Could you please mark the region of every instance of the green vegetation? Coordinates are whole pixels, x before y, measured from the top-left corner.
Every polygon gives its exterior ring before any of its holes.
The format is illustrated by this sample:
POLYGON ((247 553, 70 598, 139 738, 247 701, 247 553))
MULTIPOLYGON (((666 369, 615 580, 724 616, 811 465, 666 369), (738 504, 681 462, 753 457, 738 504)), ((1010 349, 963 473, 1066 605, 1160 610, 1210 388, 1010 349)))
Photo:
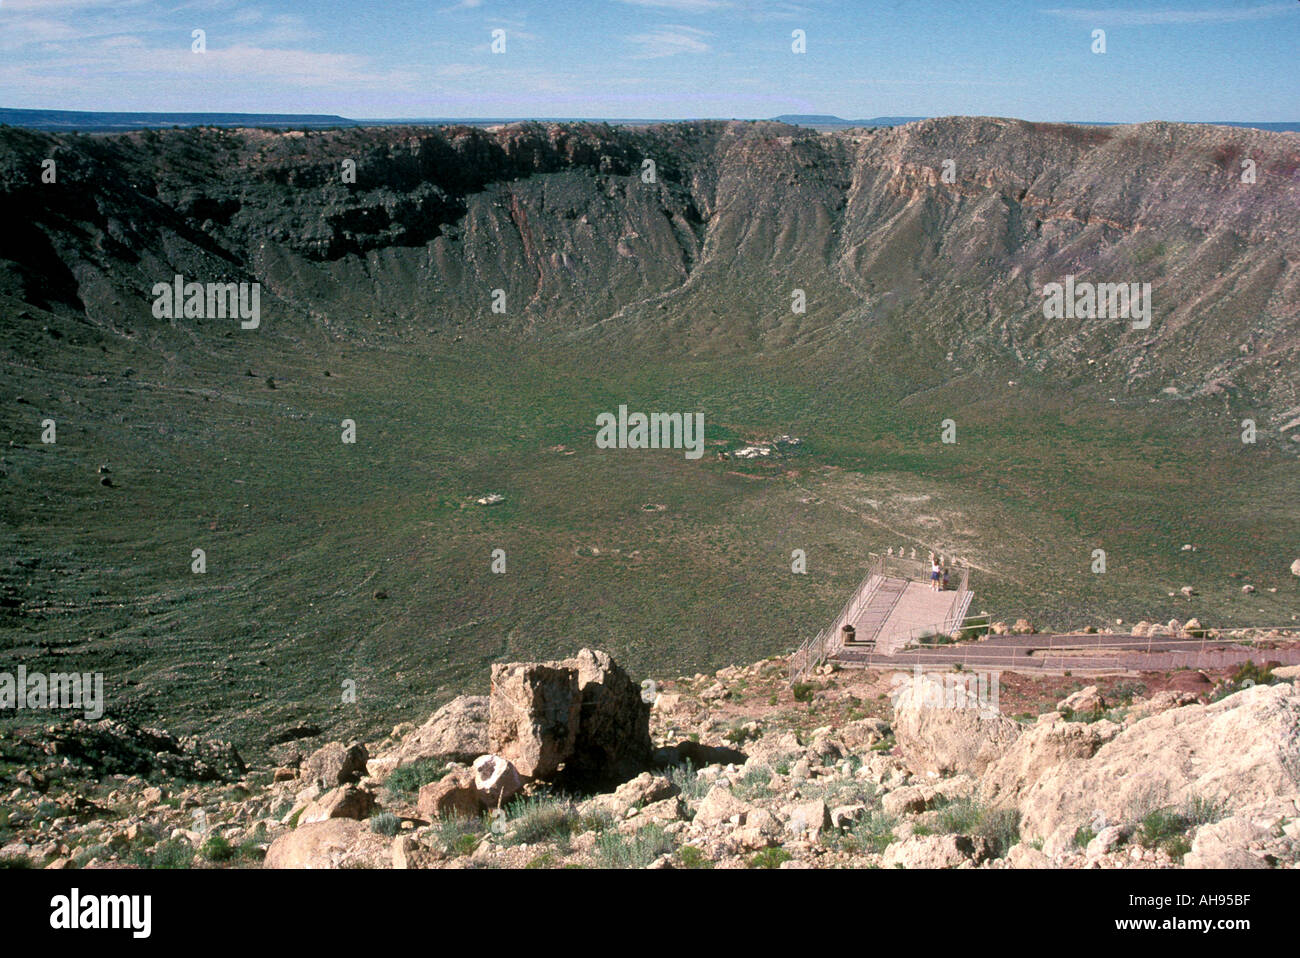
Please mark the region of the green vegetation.
POLYGON ((218 863, 227 862, 237 856, 238 850, 225 838, 214 833, 208 837, 199 848, 198 855, 209 862, 218 863))
POLYGON ((373 832, 390 837, 396 836, 400 830, 401 820, 393 812, 382 811, 369 818, 369 826, 373 832))
POLYGON ((188 842, 181 839, 170 839, 158 844, 155 848, 150 858, 150 867, 157 869, 182 869, 191 867, 195 856, 195 850, 188 842))
POLYGON ((416 794, 423 785, 440 780, 447 772, 447 763, 432 759, 423 759, 412 763, 398 767, 384 780, 384 786, 390 791, 405 795, 416 794))
POLYGON ((506 830, 501 839, 505 844, 536 844, 540 842, 565 842, 577 829, 580 821, 578 813, 570 799, 564 796, 537 795, 517 799, 506 806, 507 820, 506 830))
POLYGON ((681 795, 688 801, 698 801, 706 796, 712 785, 706 780, 701 778, 691 762, 687 761, 668 770, 667 776, 670 780, 679 790, 681 795))
POLYGON ((929 814, 926 820, 927 831, 933 834, 960 834, 983 838, 987 844, 992 857, 1003 857, 1019 840, 1019 812, 1013 809, 997 809, 989 808, 971 799, 963 798, 943 804, 929 814))
POLYGON ((793 856, 782 847, 772 847, 760 851, 753 856, 748 863, 748 867, 759 869, 778 869, 782 863, 792 860, 793 856))
POLYGON ((453 858, 471 854, 487 834, 488 826, 485 818, 472 818, 455 816, 436 819, 432 825, 435 844, 445 853, 453 858))
POLYGON ((1180 807, 1168 806, 1152 809, 1141 816, 1135 834, 1138 843, 1147 848, 1161 848, 1175 861, 1181 862, 1183 857, 1190 849, 1190 833, 1197 827, 1217 821, 1224 816, 1225 806, 1221 803, 1196 796, 1180 807))
MULTIPOLYGON (((1203 622, 1289 621, 1295 593, 1262 589, 1245 604, 1234 571, 1263 583, 1300 535, 1288 495, 1295 462, 1262 446, 1245 455, 1231 432, 1164 405, 1089 402, 1072 389, 1017 372, 1020 387, 929 384, 931 369, 832 368, 791 355, 624 362, 577 348, 519 350, 470 336, 454 346, 431 335, 375 348, 362 345, 359 317, 341 314, 337 339, 313 325, 266 326, 267 335, 204 339, 173 363, 144 343, 114 342, 109 360, 96 343, 70 340, 30 361, 15 332, 7 340, 12 389, 62 424, 55 447, 36 439, 32 406, 0 400, 17 445, 7 450, 0 496, 0 585, 24 605, 22 615, 0 617, 0 646, 30 648, 29 669, 93 671, 112 648, 119 706, 172 728, 260 743, 281 726, 327 718, 331 737, 378 737, 400 718, 420 720, 457 693, 483 690, 492 661, 559 658, 584 645, 605 648, 635 675, 673 675, 781 653, 825 625, 861 577, 865 555, 896 544, 897 538, 839 508, 871 498, 882 522, 922 538, 947 535, 993 571, 972 576, 980 607, 997 617, 1026 616, 1042 627, 1133 615, 1135 600, 1152 620, 1186 616, 1186 601, 1154 599, 1170 581, 1194 580, 1203 622), (672 451, 608 451, 594 448, 594 416, 634 397, 641 409, 703 409, 710 439, 791 433, 804 438, 797 476, 781 461, 690 459, 672 451), (1095 575, 1038 544, 1105 540, 1125 574, 1095 575), (811 541, 828 543, 806 576, 775 575, 759 540, 786 551, 811 541), (512 559, 510 576, 471 575, 465 559, 502 547, 512 559), (349 674, 369 690, 365 708, 343 706, 323 675, 349 674), (961 443, 944 447, 931 434, 956 401, 963 410, 961 443), (355 447, 338 441, 344 415, 359 424, 355 447), (190 551, 202 540, 208 572, 190 573, 190 551), (492 508, 473 503, 490 490, 506 497, 492 508), (96 482, 99 464, 112 468, 113 488, 96 482)), ((407 793, 436 776, 434 765, 419 775, 399 769, 389 787, 407 793)), ((817 688, 806 682, 793 693, 809 704, 817 688)))
POLYGON ((851 826, 842 841, 848 849, 880 854, 894 841, 894 830, 897 824, 895 819, 878 810, 874 810, 851 826))
POLYGON ((601 868, 644 868, 661 856, 674 850, 675 842, 657 823, 640 827, 631 837, 615 831, 602 832, 597 838, 593 854, 601 868))
POLYGON ((683 868, 690 869, 709 869, 713 867, 713 863, 707 858, 701 850, 692 845, 684 845, 678 849, 677 856, 683 868))

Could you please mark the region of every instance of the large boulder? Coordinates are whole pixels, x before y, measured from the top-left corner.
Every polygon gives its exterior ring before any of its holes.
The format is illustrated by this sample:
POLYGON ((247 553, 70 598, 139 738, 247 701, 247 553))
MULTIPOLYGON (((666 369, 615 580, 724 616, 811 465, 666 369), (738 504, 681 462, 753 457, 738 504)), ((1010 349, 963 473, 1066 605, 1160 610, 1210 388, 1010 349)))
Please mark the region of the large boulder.
POLYGON ((488 745, 489 701, 487 696, 462 695, 450 701, 436 711, 423 725, 404 737, 399 745, 371 762, 371 775, 386 777, 393 769, 424 760, 435 760, 467 764, 489 751, 488 745))
POLYGON ((907 869, 944 869, 972 867, 984 856, 982 841, 962 835, 947 835, 915 836, 889 845, 884 852, 881 863, 882 868, 901 867, 907 869))
POLYGON ((338 787, 327 792, 312 802, 302 813, 299 819, 300 825, 319 822, 334 818, 344 818, 358 820, 363 820, 369 817, 375 806, 374 795, 368 791, 348 785, 338 787))
POLYGON ((696 826, 710 827, 733 821, 737 824, 743 825, 748 814, 753 810, 752 806, 736 797, 729 788, 722 785, 714 785, 697 808, 693 821, 696 826))
POLYGON ((332 818, 325 821, 303 825, 279 837, 269 846, 262 867, 273 869, 301 869, 382 868, 391 865, 390 839, 375 833, 362 822, 346 818, 332 818))
POLYGON ((367 773, 368 754, 364 745, 357 743, 346 745, 340 742, 331 742, 319 749, 306 759, 301 770, 302 779, 326 789, 357 782, 367 773))
POLYGON ((1194 800, 1214 803, 1230 815, 1246 803, 1295 798, 1300 791, 1300 774, 1295 757, 1300 750, 1300 690, 1288 684, 1254 686, 1208 705, 1191 705, 1165 711, 1132 724, 1101 746, 1092 757, 1079 756, 1051 764, 1040 772, 1035 781, 1020 789, 1016 802, 1021 812, 1021 833, 1026 839, 1045 838, 1058 831, 1067 832, 1102 817, 1108 823, 1131 822, 1153 808, 1184 805, 1194 800))
POLYGON ((895 694, 893 730, 904 761, 915 775, 944 775, 954 773, 978 775, 1004 752, 1021 733, 1021 726, 980 702, 978 694, 945 683, 935 678, 926 676, 908 680, 895 694))
POLYGON ((1093 685, 1079 690, 1057 703, 1056 710, 1062 712, 1067 711, 1086 714, 1100 712, 1105 708, 1105 704, 1097 686, 1093 685))
POLYGON ((1184 868, 1207 868, 1258 869, 1270 867, 1297 867, 1300 857, 1300 800, 1280 800, 1253 805, 1227 818, 1201 826, 1195 832, 1190 851, 1183 859, 1184 868))
POLYGON ((475 773, 470 769, 462 767, 451 771, 438 781, 428 783, 420 788, 417 799, 417 812, 426 819, 454 817, 477 817, 484 809, 482 795, 476 786, 475 773))
POLYGON ((788 816, 786 820, 786 828, 793 835, 811 842, 817 842, 823 829, 832 825, 828 808, 821 799, 813 799, 795 805, 788 809, 788 816))
POLYGON ((1092 758, 1102 746, 1119 732, 1119 726, 1109 722, 1086 723, 1065 721, 1050 712, 1049 717, 1032 726, 1008 746, 1007 750, 988 767, 979 784, 980 798, 987 803, 1007 807, 1016 807, 1025 791, 1053 768, 1071 760, 1092 758))
POLYGON ((492 665, 489 703, 489 751, 511 762, 522 777, 539 778, 552 775, 573 755, 580 719, 581 703, 578 668, 545 663, 511 663, 492 665))
POLYGON ((555 665, 577 670, 580 701, 580 715, 571 758, 566 762, 566 771, 576 777, 594 782, 622 782, 638 774, 650 764, 653 747, 649 732, 650 704, 644 701, 640 687, 605 652, 583 648, 576 656, 555 665))

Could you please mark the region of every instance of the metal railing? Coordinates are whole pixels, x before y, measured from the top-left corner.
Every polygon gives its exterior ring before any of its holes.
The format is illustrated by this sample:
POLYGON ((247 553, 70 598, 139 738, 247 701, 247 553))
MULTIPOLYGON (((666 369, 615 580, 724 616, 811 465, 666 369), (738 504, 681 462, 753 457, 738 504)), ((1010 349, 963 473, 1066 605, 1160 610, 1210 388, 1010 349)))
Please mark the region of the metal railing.
MULTIPOLYGON (((920 560, 872 553, 868 572, 855 591, 846 602, 832 624, 801 644, 791 657, 789 665, 789 677, 792 684, 802 679, 837 653, 841 646, 843 625, 852 621, 871 600, 887 577, 926 581, 930 572, 930 563, 920 560)), ((968 591, 969 567, 958 566, 957 599, 956 614, 936 628, 946 631, 963 622, 972 597, 968 591)))
MULTIPOLYGON (((1018 671, 1034 663, 1032 670, 1051 673, 1070 672, 1084 674, 1127 673, 1149 669, 1165 671, 1181 668, 1219 668, 1238 665, 1247 660, 1260 664, 1269 661, 1300 665, 1300 648, 1258 649, 1248 640, 1223 636, 1215 637, 1168 636, 1140 637, 1091 633, 1085 634, 1045 636, 1046 641, 1034 642, 1029 634, 1012 643, 977 641, 903 648, 893 653, 868 653, 855 658, 853 665, 909 666, 948 670, 959 664, 964 668, 1018 671)), ((919 636, 928 631, 939 635, 935 630, 910 630, 919 636)))
POLYGON ((824 662, 838 650, 841 626, 855 617, 874 595, 883 579, 883 557, 876 556, 871 563, 867 574, 841 609, 839 614, 831 625, 821 630, 817 635, 803 643, 790 658, 790 683, 798 681, 824 662))

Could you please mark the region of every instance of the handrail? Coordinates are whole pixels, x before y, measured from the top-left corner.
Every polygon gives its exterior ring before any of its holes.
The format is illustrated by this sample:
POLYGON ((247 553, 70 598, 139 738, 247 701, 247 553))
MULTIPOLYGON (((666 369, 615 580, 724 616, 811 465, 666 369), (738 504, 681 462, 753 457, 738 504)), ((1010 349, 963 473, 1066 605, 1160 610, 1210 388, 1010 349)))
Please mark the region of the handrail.
MULTIPOLYGON (((852 620, 865 605, 870 602, 887 577, 891 577, 891 567, 904 570, 896 578, 922 581, 928 578, 929 563, 904 557, 870 553, 871 558, 867 574, 845 603, 832 624, 801 644, 790 657, 789 674, 791 684, 798 681, 839 651, 843 624, 852 620)), ((962 613, 961 622, 973 596, 967 589, 969 581, 969 566, 957 565, 960 573, 956 608, 962 613)))

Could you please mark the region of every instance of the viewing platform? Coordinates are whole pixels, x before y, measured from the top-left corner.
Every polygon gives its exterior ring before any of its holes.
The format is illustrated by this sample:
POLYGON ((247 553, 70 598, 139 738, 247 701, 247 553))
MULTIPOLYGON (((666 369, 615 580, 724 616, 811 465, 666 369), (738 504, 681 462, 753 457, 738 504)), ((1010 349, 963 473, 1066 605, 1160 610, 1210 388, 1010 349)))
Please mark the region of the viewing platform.
POLYGON ((831 625, 802 645, 791 659, 791 680, 796 680, 828 660, 835 660, 840 653, 865 652, 891 655, 923 636, 950 633, 961 627, 973 598, 969 585, 969 568, 949 564, 950 584, 948 589, 936 591, 931 587, 929 562, 899 556, 873 554, 869 572, 831 625))

